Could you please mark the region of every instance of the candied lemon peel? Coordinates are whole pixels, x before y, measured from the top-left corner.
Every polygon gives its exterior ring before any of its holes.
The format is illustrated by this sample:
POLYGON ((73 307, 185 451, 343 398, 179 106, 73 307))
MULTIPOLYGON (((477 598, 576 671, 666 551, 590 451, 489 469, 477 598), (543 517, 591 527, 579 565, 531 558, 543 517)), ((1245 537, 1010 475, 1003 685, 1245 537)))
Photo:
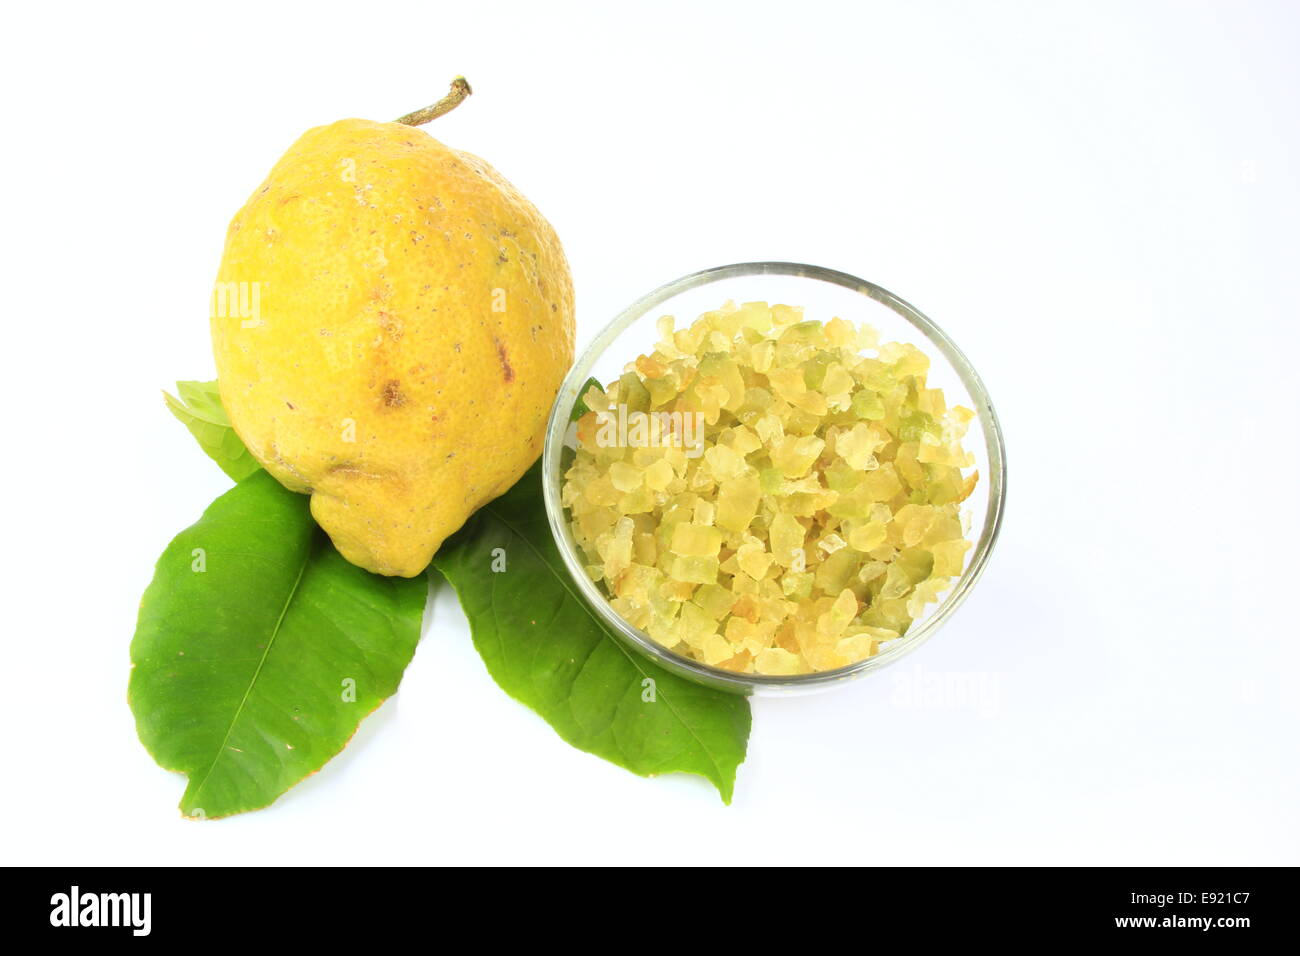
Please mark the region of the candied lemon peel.
POLYGON ((765 302, 727 303, 679 330, 672 315, 659 318, 656 348, 627 365, 619 380, 586 390, 574 459, 566 471, 561 495, 590 578, 602 587, 617 613, 666 648, 707 665, 745 674, 792 675, 836 669, 865 659, 902 634, 961 575, 971 543, 962 504, 978 484, 973 456, 961 446, 974 411, 946 403, 942 390, 926 386, 930 359, 913 344, 880 341, 876 329, 841 319, 804 320, 802 308, 765 302))

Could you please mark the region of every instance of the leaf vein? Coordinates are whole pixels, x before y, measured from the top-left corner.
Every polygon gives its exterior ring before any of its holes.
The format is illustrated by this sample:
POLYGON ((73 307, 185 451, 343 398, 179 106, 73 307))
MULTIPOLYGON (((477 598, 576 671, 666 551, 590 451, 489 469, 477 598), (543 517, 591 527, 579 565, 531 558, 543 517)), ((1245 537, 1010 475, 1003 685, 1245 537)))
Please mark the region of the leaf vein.
POLYGON ((296 578, 285 599, 279 615, 264 649, 257 667, 231 720, 221 744, 199 783, 192 788, 196 798, 209 778, 213 770, 226 751, 229 740, 255 686, 277 637, 285 617, 302 581, 311 558, 313 548, 310 543, 304 550, 303 560, 296 578))

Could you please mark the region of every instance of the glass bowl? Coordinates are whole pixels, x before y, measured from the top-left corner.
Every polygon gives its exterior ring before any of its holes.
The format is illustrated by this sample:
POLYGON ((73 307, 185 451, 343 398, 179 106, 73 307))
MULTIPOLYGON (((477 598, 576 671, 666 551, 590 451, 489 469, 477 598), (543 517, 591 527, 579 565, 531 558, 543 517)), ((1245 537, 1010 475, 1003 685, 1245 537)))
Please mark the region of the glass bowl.
POLYGON ((1005 453, 998 419, 978 374, 948 336, 920 311, 883 288, 848 274, 806 264, 779 262, 756 262, 722 266, 690 274, 658 288, 634 302, 601 331, 579 357, 562 384, 550 416, 543 455, 543 489, 550 526, 564 562, 583 598, 627 647, 675 673, 702 684, 738 694, 785 695, 817 691, 845 684, 894 662, 917 648, 953 615, 982 574, 998 535, 1005 501, 1005 453), (855 323, 866 321, 881 331, 881 341, 913 342, 931 358, 929 385, 942 388, 948 405, 963 405, 975 411, 964 445, 975 457, 981 480, 963 508, 970 513, 970 537, 976 542, 961 578, 899 638, 883 645, 876 655, 837 670, 790 676, 738 674, 677 655, 622 618, 611 606, 599 586, 588 577, 561 501, 563 448, 576 446, 576 428, 569 419, 585 382, 594 377, 604 385, 617 378, 627 364, 652 350, 658 337, 655 321, 663 314, 674 315, 679 329, 730 299, 736 302, 761 301, 804 307, 806 319, 828 320, 835 315, 855 323))

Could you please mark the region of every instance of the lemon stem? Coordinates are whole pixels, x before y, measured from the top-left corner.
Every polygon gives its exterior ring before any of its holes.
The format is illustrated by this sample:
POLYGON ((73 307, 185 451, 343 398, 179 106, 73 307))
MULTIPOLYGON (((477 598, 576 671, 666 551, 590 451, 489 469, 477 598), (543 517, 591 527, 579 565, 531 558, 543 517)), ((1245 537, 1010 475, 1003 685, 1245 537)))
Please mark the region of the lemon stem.
POLYGON ((415 126, 419 126, 429 122, 453 110, 471 94, 472 90, 464 76, 458 76, 452 81, 450 91, 443 98, 431 105, 404 115, 395 121, 400 124, 415 126))

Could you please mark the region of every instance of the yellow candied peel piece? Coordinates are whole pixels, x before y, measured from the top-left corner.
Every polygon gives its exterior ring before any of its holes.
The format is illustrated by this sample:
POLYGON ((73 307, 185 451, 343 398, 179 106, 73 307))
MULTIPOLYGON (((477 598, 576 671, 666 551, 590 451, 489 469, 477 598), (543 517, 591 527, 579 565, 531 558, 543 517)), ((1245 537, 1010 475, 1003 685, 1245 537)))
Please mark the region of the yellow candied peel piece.
POLYGON ((577 449, 563 479, 562 498, 587 571, 620 615, 675 653, 736 673, 784 677, 843 667, 870 657, 899 637, 962 575, 970 549, 969 515, 962 507, 979 482, 972 454, 961 445, 975 412, 947 402, 941 389, 928 386, 929 357, 911 343, 881 342, 875 329, 834 316, 825 322, 805 317, 802 307, 761 302, 727 303, 679 329, 674 316, 659 317, 656 347, 627 364, 620 379, 584 390, 585 413, 576 424, 577 449))

